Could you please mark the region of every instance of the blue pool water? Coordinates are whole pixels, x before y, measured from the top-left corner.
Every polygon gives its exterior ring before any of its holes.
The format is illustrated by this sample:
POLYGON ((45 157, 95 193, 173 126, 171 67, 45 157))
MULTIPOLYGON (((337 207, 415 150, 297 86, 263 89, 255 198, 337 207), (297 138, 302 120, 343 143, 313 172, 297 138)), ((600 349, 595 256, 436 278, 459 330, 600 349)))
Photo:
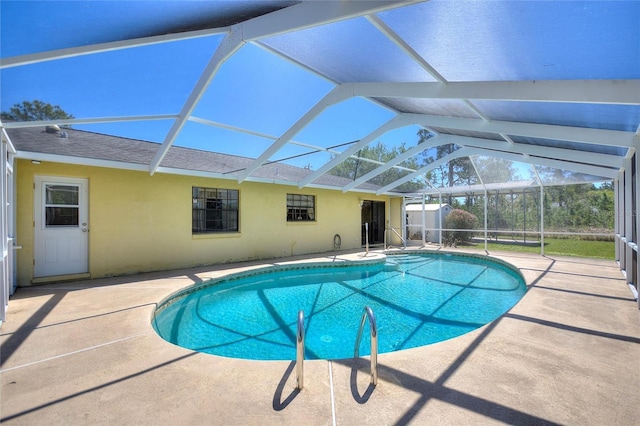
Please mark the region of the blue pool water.
MULTIPOLYGON (((332 267, 312 267, 257 273, 214 281, 171 298, 159 306, 154 317, 153 326, 160 336, 171 343, 194 350, 229 357, 268 360, 295 360, 296 326, 298 311, 303 309, 305 316, 305 359, 337 359, 353 357, 355 341, 364 307, 370 305, 376 317, 380 354, 434 343, 461 335, 489 323, 510 309, 525 293, 526 287, 521 275, 514 268, 496 261, 478 257, 431 253, 388 256, 385 264, 332 267)), ((360 349, 361 356, 369 353, 369 335, 365 331, 360 349)))

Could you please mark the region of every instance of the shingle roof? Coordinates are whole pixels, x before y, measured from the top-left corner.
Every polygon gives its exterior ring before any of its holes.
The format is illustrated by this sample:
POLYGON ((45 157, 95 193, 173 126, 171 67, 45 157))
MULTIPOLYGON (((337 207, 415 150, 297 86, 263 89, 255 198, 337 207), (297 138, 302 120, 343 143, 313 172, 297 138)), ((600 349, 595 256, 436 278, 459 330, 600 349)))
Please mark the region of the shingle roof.
MULTIPOLYGON (((64 128, 59 132, 47 132, 45 127, 7 129, 7 133, 17 151, 46 154, 90 160, 103 160, 127 164, 148 165, 160 147, 158 143, 107 135, 69 128, 64 128)), ((205 151, 182 147, 172 146, 161 163, 162 168, 204 172, 228 175, 230 179, 234 179, 237 173, 249 166, 255 160, 251 158, 205 151)), ((259 179, 296 182, 313 172, 311 170, 280 163, 270 163, 262 166, 252 175, 259 179)), ((349 183, 349 179, 326 174, 314 182, 319 185, 341 187, 349 183)), ((368 190, 378 189, 373 185, 361 185, 359 189, 368 190)))

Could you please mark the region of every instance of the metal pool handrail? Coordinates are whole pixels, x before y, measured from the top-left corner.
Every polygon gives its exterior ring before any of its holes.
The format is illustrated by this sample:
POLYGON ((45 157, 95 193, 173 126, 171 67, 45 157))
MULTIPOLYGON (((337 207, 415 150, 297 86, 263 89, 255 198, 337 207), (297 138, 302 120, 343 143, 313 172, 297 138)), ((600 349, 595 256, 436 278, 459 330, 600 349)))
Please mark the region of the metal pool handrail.
POLYGON ((304 377, 303 379, 304 369, 303 365, 304 361, 304 340, 305 336, 304 327, 304 313, 301 309, 298 314, 297 325, 296 352, 296 365, 297 387, 300 391, 303 387, 304 377))
POLYGON ((354 358, 359 357, 359 348, 363 330, 367 317, 368 317, 370 325, 371 343, 370 366, 371 364, 371 384, 376 385, 378 380, 377 362, 378 346, 377 327, 375 317, 372 310, 369 306, 365 306, 357 336, 354 351, 354 358))

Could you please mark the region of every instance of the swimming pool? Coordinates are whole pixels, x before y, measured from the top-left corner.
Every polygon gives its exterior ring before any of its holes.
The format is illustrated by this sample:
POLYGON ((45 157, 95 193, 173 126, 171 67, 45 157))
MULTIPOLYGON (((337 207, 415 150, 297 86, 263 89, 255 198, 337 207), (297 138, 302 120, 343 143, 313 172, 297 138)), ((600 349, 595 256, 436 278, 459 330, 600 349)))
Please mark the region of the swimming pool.
MULTIPOLYGON (((377 319, 379 353, 388 352, 426 345, 456 337, 489 323, 507 311, 520 300, 526 290, 524 279, 517 269, 503 262, 480 256, 437 253, 404 253, 390 256, 378 263, 365 265, 295 266, 235 275, 205 283, 182 291, 159 304, 153 318, 153 327, 162 338, 174 344, 197 351, 229 357, 268 360, 294 360, 296 353, 296 323, 299 310, 305 313, 305 359, 337 359, 353 357, 355 340, 364 307, 370 305, 377 319)), ((368 333, 363 334, 360 355, 367 355, 369 350, 368 333)))

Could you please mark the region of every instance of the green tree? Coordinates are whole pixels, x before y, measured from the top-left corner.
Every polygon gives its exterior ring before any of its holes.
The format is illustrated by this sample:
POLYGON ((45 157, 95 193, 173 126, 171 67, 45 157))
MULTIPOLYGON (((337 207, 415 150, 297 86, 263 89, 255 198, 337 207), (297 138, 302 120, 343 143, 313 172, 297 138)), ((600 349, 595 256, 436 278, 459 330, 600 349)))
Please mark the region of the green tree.
MULTIPOLYGON (((356 155, 359 158, 349 158, 339 164, 331 170, 331 174, 349 179, 354 180, 379 167, 381 163, 386 163, 407 150, 405 142, 396 147, 388 148, 381 141, 375 144, 367 146, 358 151, 356 155), (373 160, 374 162, 367 161, 363 159, 373 160)), ((368 183, 382 187, 394 182, 412 172, 397 168, 391 168, 371 179, 368 183)), ((395 190, 408 191, 420 189, 420 185, 414 182, 407 182, 395 190)), ((416 158, 410 158, 402 163, 402 167, 415 170, 418 166, 416 158)))
MULTIPOLYGON (((459 185, 469 185, 477 183, 477 177, 472 165, 468 157, 461 157, 453 159, 442 165, 428 172, 426 177, 433 186, 438 187, 453 187, 459 185)), ((459 148, 453 144, 440 145, 432 149, 425 150, 422 154, 422 163, 418 166, 422 167, 427 165, 456 151, 459 148)), ((419 143, 423 143, 434 135, 428 131, 422 128, 418 133, 419 143)), ((449 196, 447 202, 453 206, 453 197, 449 196)))
POLYGON ((614 226, 614 192, 611 184, 605 184, 598 187, 592 184, 575 184, 571 185, 545 187, 545 224, 548 229, 558 231, 603 232, 612 230, 614 226))
POLYGON ((47 103, 37 100, 31 101, 25 101, 12 106, 9 111, 4 111, 0 113, 0 117, 4 120, 23 121, 38 121, 62 119, 72 119, 74 117, 63 110, 60 106, 47 103))

